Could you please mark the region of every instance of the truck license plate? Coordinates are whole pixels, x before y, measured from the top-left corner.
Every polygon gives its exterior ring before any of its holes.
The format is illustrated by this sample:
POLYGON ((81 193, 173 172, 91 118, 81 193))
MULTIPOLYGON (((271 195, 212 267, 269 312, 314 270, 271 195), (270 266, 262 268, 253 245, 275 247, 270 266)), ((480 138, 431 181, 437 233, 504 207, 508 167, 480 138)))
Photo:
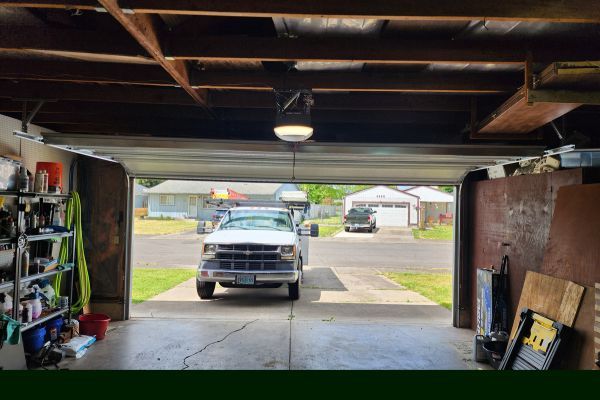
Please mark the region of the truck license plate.
POLYGON ((236 275, 236 284, 241 285, 254 285, 255 283, 255 276, 253 275, 236 275))

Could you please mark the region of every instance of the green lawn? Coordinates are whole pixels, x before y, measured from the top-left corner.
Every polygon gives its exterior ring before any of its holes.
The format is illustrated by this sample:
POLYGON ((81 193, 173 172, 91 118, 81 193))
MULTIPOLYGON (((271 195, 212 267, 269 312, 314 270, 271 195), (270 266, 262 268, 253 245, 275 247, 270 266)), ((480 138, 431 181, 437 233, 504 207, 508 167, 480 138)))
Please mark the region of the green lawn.
POLYGON ((340 216, 332 216, 334 217, 330 217, 322 219, 315 219, 305 220, 304 223, 324 225, 340 225, 342 221, 342 217, 340 216))
POLYGON ((320 225, 319 228, 319 237, 331 237, 335 235, 339 232, 342 231, 343 227, 342 225, 320 225))
POLYGON ((198 221, 189 219, 153 219, 143 218, 145 219, 136 218, 134 221, 134 234, 139 235, 157 235, 179 233, 196 229, 198 221))
POLYGON ((133 274, 132 297, 132 303, 137 304, 145 301, 195 276, 197 269, 181 268, 133 268, 133 274))
POLYGON ((414 238, 417 239, 440 240, 453 240, 453 225, 436 225, 432 227, 428 227, 426 230, 414 229, 412 230, 414 238))
POLYGON ((412 291, 416 292, 433 301, 441 306, 450 310, 452 303, 452 278, 450 274, 412 273, 385 273, 384 275, 388 278, 412 291))

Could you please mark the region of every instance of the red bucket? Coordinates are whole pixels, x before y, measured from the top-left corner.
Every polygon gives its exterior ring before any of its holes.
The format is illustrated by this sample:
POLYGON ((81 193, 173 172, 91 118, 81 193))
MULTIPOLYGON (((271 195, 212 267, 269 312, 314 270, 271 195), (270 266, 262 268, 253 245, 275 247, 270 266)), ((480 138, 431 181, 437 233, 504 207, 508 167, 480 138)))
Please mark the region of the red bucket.
POLYGON ((79 328, 80 334, 90 336, 95 336, 97 340, 102 340, 105 336, 110 321, 110 317, 104 314, 97 314, 91 313, 79 316, 79 328))

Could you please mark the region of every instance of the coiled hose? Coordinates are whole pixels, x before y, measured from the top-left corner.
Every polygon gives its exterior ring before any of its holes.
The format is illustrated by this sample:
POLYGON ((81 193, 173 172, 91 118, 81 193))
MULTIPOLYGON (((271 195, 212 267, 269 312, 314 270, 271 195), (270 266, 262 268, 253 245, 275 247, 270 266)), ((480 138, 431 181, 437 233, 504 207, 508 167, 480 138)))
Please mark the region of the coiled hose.
MULTIPOLYGON (((77 313, 83 309, 90 301, 91 291, 89 276, 84 249, 82 232, 81 209, 81 202, 78 192, 71 192, 72 198, 67 201, 65 216, 65 227, 70 230, 73 225, 75 226, 75 236, 74 240, 75 246, 75 254, 79 283, 79 295, 77 301, 72 303, 71 310, 73 313, 77 313)), ((63 238, 61 245, 59 256, 59 262, 64 265, 69 259, 69 238, 63 238)), ((54 282, 54 287, 55 293, 59 294, 60 292, 62 277, 63 273, 59 273, 54 282)))

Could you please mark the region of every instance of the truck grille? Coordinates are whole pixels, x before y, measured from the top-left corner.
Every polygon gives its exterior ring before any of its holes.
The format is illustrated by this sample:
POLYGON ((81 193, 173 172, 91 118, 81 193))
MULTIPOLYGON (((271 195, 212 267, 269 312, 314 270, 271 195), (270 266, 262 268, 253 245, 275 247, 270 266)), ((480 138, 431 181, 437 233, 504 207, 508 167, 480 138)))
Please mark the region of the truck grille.
POLYGON ((219 262, 219 268, 225 270, 276 270, 276 264, 280 259, 279 246, 271 245, 233 244, 219 244, 216 254, 215 260, 219 262))

